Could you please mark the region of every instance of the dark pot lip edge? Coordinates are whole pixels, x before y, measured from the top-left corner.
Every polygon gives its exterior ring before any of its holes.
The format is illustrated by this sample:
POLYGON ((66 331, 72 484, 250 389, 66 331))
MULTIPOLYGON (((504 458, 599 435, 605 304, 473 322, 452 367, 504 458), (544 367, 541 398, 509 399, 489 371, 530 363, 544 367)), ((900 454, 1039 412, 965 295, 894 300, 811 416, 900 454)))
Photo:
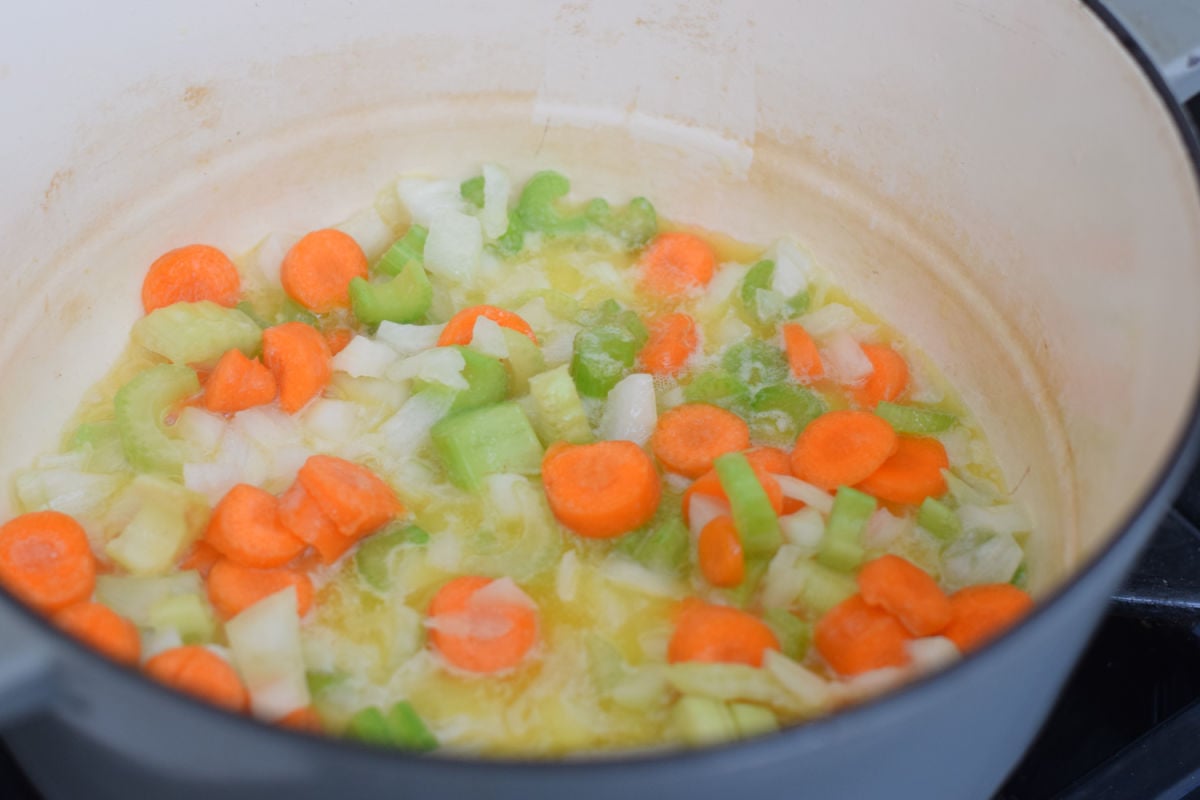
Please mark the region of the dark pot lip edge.
MULTIPOLYGON (((1015 641, 1022 630, 1047 616, 1067 594, 1072 594, 1147 520, 1161 515, 1160 509, 1171 502, 1200 452, 1200 386, 1196 386, 1184 427, 1173 449, 1168 453, 1155 479, 1116 529, 1120 531, 1055 591, 1043 598, 1022 622, 956 663, 838 712, 794 725, 772 735, 692 750, 684 749, 622 753, 562 760, 472 758, 465 755, 414 756, 403 751, 377 748, 338 738, 311 735, 263 723, 248 715, 234 715, 166 688, 142 676, 137 670, 114 663, 57 630, 48 620, 22 604, 0 586, 0 609, 21 616, 95 665, 164 699, 246 730, 278 737, 279 741, 341 753, 356 760, 429 769, 448 767, 452 769, 534 775, 567 772, 578 778, 590 772, 652 768, 663 765, 704 763, 718 769, 730 758, 741 760, 751 748, 764 758, 788 754, 799 737, 812 738, 913 702, 920 703, 939 680, 964 672, 993 652, 1015 641)), ((1137 65, 1174 123, 1191 166, 1194 183, 1200 189, 1200 142, 1183 110, 1144 49, 1121 22, 1098 0, 1077 0, 1094 14, 1137 65)))

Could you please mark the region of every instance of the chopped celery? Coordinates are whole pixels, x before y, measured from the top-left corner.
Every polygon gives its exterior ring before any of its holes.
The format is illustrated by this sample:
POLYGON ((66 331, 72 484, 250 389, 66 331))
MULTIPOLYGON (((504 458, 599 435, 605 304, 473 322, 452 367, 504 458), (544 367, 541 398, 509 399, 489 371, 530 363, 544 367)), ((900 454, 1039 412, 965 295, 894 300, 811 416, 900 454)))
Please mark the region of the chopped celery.
POLYGON ((753 265, 745 275, 739 288, 739 299, 743 314, 748 321, 768 324, 795 317, 805 312, 809 306, 810 298, 806 289, 801 290, 791 297, 772 290, 774 282, 775 262, 771 260, 762 260, 753 265), (764 297, 772 298, 770 303, 764 302, 764 297))
POLYGON ((460 185, 460 193, 463 199, 465 200, 476 209, 482 209, 485 201, 484 194, 485 178, 481 175, 463 181, 460 185))
POLYGON ((635 312, 623 308, 611 298, 585 315, 585 327, 575 336, 571 372, 581 395, 603 399, 634 364, 638 353, 649 334, 635 312))
POLYGON ((875 498, 851 487, 842 486, 837 491, 817 558, 820 563, 828 567, 846 572, 853 570, 861 564, 864 556, 864 549, 861 540, 862 533, 877 505, 875 498))
POLYGON ((1010 582, 1014 586, 1026 590, 1028 587, 1028 570, 1026 561, 1022 561, 1010 582))
POLYGON ((680 518, 674 516, 666 521, 650 529, 627 535, 620 540, 616 549, 650 569, 672 575, 681 575, 687 566, 689 554, 689 541, 688 530, 680 518))
POLYGON ((212 642, 216 632, 216 620, 207 601, 200 594, 183 594, 161 598, 151 607, 149 613, 149 623, 152 628, 159 630, 175 630, 185 644, 203 644, 212 642))
POLYGON ((701 746, 719 743, 737 738, 738 730, 735 721, 726 704, 712 698, 697 696, 682 696, 672 708, 671 718, 684 742, 692 746, 701 746))
POLYGON ((119 389, 114 397, 114 409, 125 457, 131 466, 141 472, 156 472, 177 477, 181 475, 182 457, 175 441, 167 434, 165 420, 167 413, 178 403, 199 392, 200 386, 196 373, 190 368, 180 365, 158 365, 139 374, 119 389))
POLYGON ((316 698, 345 681, 347 677, 346 673, 338 672, 329 672, 313 671, 311 670, 306 672, 306 680, 310 694, 316 698))
POLYGON ((522 333, 505 327, 501 329, 508 352, 508 357, 504 362, 508 370, 512 395, 519 396, 526 394, 530 391, 530 379, 545 370, 545 360, 541 349, 522 333))
POLYGON ((729 709, 740 737, 750 737, 778 731, 779 727, 775 714, 767 708, 749 703, 730 703, 729 709))
POLYGON ((801 589, 799 599, 802 604, 817 614, 822 614, 856 593, 858 589, 855 579, 851 576, 806 559, 802 559, 795 564, 794 569, 801 574, 801 589))
POLYGON ((758 312, 757 295, 758 291, 770 289, 776 264, 771 260, 760 260, 748 270, 743 278, 739 288, 739 299, 743 311, 751 320, 761 322, 769 322, 762 319, 758 312))
POLYGON ((380 746, 386 746, 391 744, 388 722, 381 711, 376 707, 372 706, 361 710, 354 714, 349 721, 346 731, 346 735, 369 744, 380 746))
POLYGON ((590 201, 585 211, 585 215, 589 222, 620 239, 631 249, 640 248, 653 238, 658 229, 657 215, 652 204, 645 197, 637 197, 632 199, 624 209, 614 212, 608 202, 599 198, 590 201))
POLYGON ((751 393, 744 383, 735 377, 721 370, 713 370, 697 374, 691 382, 684 387, 684 399, 690 403, 707 403, 729 410, 742 416, 746 416, 751 404, 751 393))
POLYGON ((811 641, 812 631, 812 625, 800 619, 794 614, 784 609, 778 608, 772 608, 765 611, 763 615, 764 620, 775 634, 780 643, 782 652, 788 657, 798 661, 802 660, 807 652, 811 641))
POLYGON ((555 289, 533 289, 522 294, 514 306, 520 307, 535 299, 541 299, 550 313, 558 319, 573 322, 579 319, 581 309, 577 300, 568 293, 555 289))
POLYGON ((375 265, 375 271, 387 275, 395 276, 400 274, 409 263, 422 264, 425 243, 428 235, 428 230, 423 226, 414 224, 407 230, 405 234, 390 247, 375 265))
POLYGON ((807 388, 786 383, 780 383, 763 388, 755 394, 751 404, 752 415, 750 420, 752 431, 757 438, 780 438, 792 441, 814 419, 827 411, 829 407, 821 396, 807 388))
POLYGON ((458 414, 439 421, 431 430, 434 446, 453 482, 464 489, 478 489, 487 475, 506 472, 536 476, 540 471, 543 449, 526 416, 516 403, 508 402, 458 414))
POLYGON ((544 171, 534 174, 523 188, 515 210, 515 214, 526 230, 537 231, 550 235, 569 234, 582 232, 587 224, 587 220, 583 215, 571 216, 564 216, 557 207, 557 201, 569 193, 570 183, 566 177, 554 171, 544 171))
MULTIPOLYGON (((451 346, 460 353, 465 364, 461 376, 467 381, 468 387, 456 393, 450 409, 451 414, 491 405, 504 400, 508 393, 508 372, 500 360, 461 345, 451 346)), ((414 394, 432 385, 416 379, 413 386, 414 394)))
POLYGON ((358 573, 369 586, 380 591, 389 590, 391 583, 388 560, 390 553, 397 547, 406 543, 423 544, 429 542, 429 534, 417 525, 406 526, 374 535, 364 541, 355 554, 355 563, 358 573))
POLYGON ((208 301, 192 303, 180 302, 152 311, 134 324, 131 335, 136 343, 176 364, 213 365, 227 350, 238 349, 248 356, 255 356, 261 345, 262 330, 254 320, 241 311, 208 301))
POLYGON ((509 223, 507 229, 491 246, 502 256, 512 256, 519 252, 524 245, 525 227, 515 209, 509 211, 509 223))
POLYGON ((397 274, 385 283, 371 283, 359 277, 353 278, 348 286, 354 314, 360 322, 369 325, 376 325, 386 320, 398 323, 412 323, 422 318, 430 308, 433 296, 432 287, 421 263, 411 259, 397 274))
POLYGON ((769 557, 747 557, 745 561, 743 582, 725 592, 725 596, 732 605, 742 608, 750 606, 752 601, 755 597, 757 590, 769 567, 769 557))
POLYGON ((395 704, 387 714, 387 726, 392 745, 406 749, 421 752, 427 752, 437 748, 438 742, 408 701, 402 701, 395 704))
POLYGON ((123 472, 130 468, 124 454, 119 427, 115 421, 109 421, 86 423, 79 426, 72 435, 70 442, 71 449, 87 449, 87 455, 84 464, 87 471, 105 473, 123 472))
POLYGON ((942 432, 954 425, 957 420, 955 416, 947 413, 882 401, 876 405, 875 413, 886 421, 899 434, 919 435, 942 432))
POLYGON ((743 383, 750 386, 764 386, 781 383, 787 379, 789 374, 789 367, 784 353, 777 347, 759 339, 748 339, 729 348, 722 357, 722 368, 743 383))
POLYGON ((165 598, 190 594, 201 595, 204 591, 204 584, 198 572, 190 570, 161 576, 148 577, 125 575, 97 575, 95 599, 140 627, 149 626, 151 609, 165 598))
POLYGON ((587 651, 589 675, 597 691, 606 694, 616 687, 626 675, 625 663, 621 653, 611 642, 593 633, 587 633, 585 642, 587 651))
POLYGON ((593 435, 582 402, 570 375, 566 364, 533 377, 528 381, 536 415, 537 429, 546 445, 561 441, 577 444, 593 442, 593 435))
POLYGON ((264 329, 271 326, 271 322, 262 316, 251 302, 243 300, 234 307, 240 311, 255 322, 255 324, 264 329))
POLYGON ((957 537, 962 531, 962 523, 957 513, 942 502, 930 497, 924 500, 919 508, 917 516, 917 523, 923 528, 944 541, 948 541, 957 537))
POLYGON ((729 500, 734 523, 747 559, 757 556, 769 556, 777 550, 783 541, 777 517, 765 491, 745 456, 740 453, 728 453, 716 459, 715 464, 721 487, 729 500))
POLYGON ((107 542, 104 553, 131 573, 142 575, 163 573, 172 568, 188 545, 201 534, 208 521, 209 508, 204 496, 192 492, 173 482, 154 475, 143 474, 136 477, 127 490, 138 509, 132 519, 120 534, 107 542))

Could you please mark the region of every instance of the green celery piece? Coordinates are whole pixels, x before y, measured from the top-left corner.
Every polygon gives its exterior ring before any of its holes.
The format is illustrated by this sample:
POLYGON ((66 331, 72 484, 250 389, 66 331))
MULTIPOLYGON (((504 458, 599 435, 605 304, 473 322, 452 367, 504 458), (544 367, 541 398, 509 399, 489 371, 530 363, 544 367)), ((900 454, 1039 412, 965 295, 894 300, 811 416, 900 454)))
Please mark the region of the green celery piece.
POLYGON ((769 557, 746 556, 743 581, 739 585, 724 592, 725 596, 732 605, 743 609, 749 607, 755 596, 758 588, 769 567, 769 557))
POLYGON ((515 209, 516 215, 526 230, 541 232, 548 235, 573 234, 583 232, 588 222, 585 216, 564 216, 557 207, 557 201, 569 193, 570 183, 565 176, 553 171, 542 171, 534 175, 524 186, 515 209))
POLYGON ((945 504, 929 496, 924 500, 918 510, 917 523, 923 528, 944 541, 949 541, 958 537, 962 531, 962 524, 961 520, 955 511, 945 504))
POLYGON ((452 481, 463 489, 476 490, 487 475, 499 473, 539 475, 543 453, 543 448, 523 411, 515 403, 507 402, 450 416, 434 425, 431 432, 436 451, 443 462, 452 481))
POLYGON ((729 710, 740 737, 751 737, 766 734, 779 730, 778 720, 772 711, 762 706, 748 703, 730 703, 729 710))
POLYGON ((747 561, 754 557, 766 557, 772 555, 782 543, 782 537, 777 517, 766 493, 746 457, 741 453, 728 453, 716 459, 715 466, 721 486, 729 501, 733 518, 747 561))
POLYGON ((775 267, 774 260, 761 260, 751 267, 744 276, 739 288, 739 298, 741 306, 745 314, 755 321, 762 322, 767 321, 759 319, 757 312, 757 291, 761 289, 766 290, 771 288, 775 267))
POLYGON ((243 300, 234 307, 240 311, 255 322, 259 327, 264 329, 271 326, 270 322, 262 316, 251 302, 243 300))
POLYGON ((861 542, 862 533, 877 504, 876 498, 850 487, 843 486, 838 489, 817 557, 822 565, 848 573, 860 565, 864 556, 864 549, 861 542))
POLYGON ((516 209, 509 211, 508 217, 509 221, 507 230, 489 246, 502 256, 510 257, 520 252, 524 245, 525 226, 518 215, 516 209))
POLYGON ((388 713, 386 719, 387 730, 391 744, 404 749, 420 752, 427 752, 437 748, 438 741, 408 701, 402 701, 395 704, 388 713))
POLYGON ((1028 569, 1026 561, 1022 561, 1010 582, 1010 584, 1020 589, 1027 590, 1028 578, 1028 569))
POLYGON ((213 641, 217 628, 217 622, 207 601, 200 594, 183 594, 162 598, 150 608, 149 617, 151 627, 160 630, 176 630, 185 644, 205 644, 213 641))
POLYGON ((609 300, 585 315, 585 327, 575 336, 571 372, 581 395, 603 399, 632 367, 639 351, 648 337, 648 333, 635 312, 623 308, 613 300, 609 300))
POLYGON ((886 421, 898 434, 920 435, 945 431, 957 422, 957 418, 951 414, 910 406, 901 405, 883 401, 876 405, 875 413, 886 421))
POLYGON ((603 694, 607 694, 620 683, 626 674, 624 658, 616 646, 609 641, 590 631, 586 636, 585 646, 587 650, 589 675, 597 691, 603 694))
POLYGON ((74 432, 70 440, 70 449, 87 449, 86 468, 89 472, 108 473, 123 472, 129 470, 129 465, 124 455, 119 427, 115 421, 106 421, 81 424, 74 432))
POLYGON ((622 210, 614 212, 608 202, 599 198, 591 200, 585 210, 585 216, 592 224, 622 240, 631 249, 641 248, 654 237, 658 230, 658 219, 653 205, 644 197, 636 197, 622 210))
POLYGON ((799 661, 803 659, 807 652, 811 641, 812 633, 812 625, 800 619, 794 614, 784 609, 778 608, 772 608, 765 611, 763 615, 764 620, 775 634, 780 643, 782 653, 792 659, 799 661))
POLYGON ((858 588, 854 577, 843 572, 826 567, 814 561, 800 559, 793 568, 802 573, 802 588, 799 595, 799 601, 818 615, 823 614, 857 592, 858 588))
POLYGON ((460 185, 460 196, 476 209, 482 209, 485 203, 484 186, 485 188, 485 181, 484 176, 480 175, 463 181, 460 185))
POLYGON ((507 328, 500 328, 508 350, 509 356, 504 362, 509 374, 511 394, 518 397, 527 394, 530 390, 530 379, 545 370, 545 359, 541 349, 523 333, 507 328))
POLYGON ((325 693, 334 687, 342 683, 346 679, 347 675, 341 672, 334 672, 306 671, 306 681, 310 694, 315 698, 325 693))
POLYGON ((690 545, 688 531, 681 518, 674 516, 653 528, 623 536, 615 549, 650 569, 675 576, 682 575, 688 564, 690 545))
POLYGON ((579 320, 581 311, 579 303, 575 298, 565 292, 555 289, 532 289, 522 294, 514 304, 514 307, 520 307, 533 300, 539 298, 543 300, 548 311, 556 317, 565 321, 575 322, 579 320))
POLYGON ((317 316, 289 297, 285 300, 275 316, 275 325, 284 324, 290 322, 299 322, 317 327, 318 320, 317 316))
POLYGON ((811 303, 811 297, 807 288, 790 297, 787 302, 787 308, 792 318, 802 315, 808 311, 811 303))
POLYGON ((235 308, 228 308, 209 301, 193 303, 180 302, 154 310, 134 323, 130 336, 136 343, 176 364, 213 365, 227 350, 238 349, 248 356, 254 356, 261 346, 262 330, 253 319, 235 308))
POLYGON ((392 245, 380 258, 375 265, 374 270, 378 273, 394 276, 399 275, 409 263, 423 264, 423 251, 428 234, 428 230, 423 226, 414 224, 410 226, 404 235, 392 245))
POLYGON ((737 738, 738 729, 733 717, 725 703, 714 699, 697 695, 685 695, 678 700, 671 710, 671 717, 685 743, 691 746, 700 746, 716 744, 737 738))
POLYGON ((782 350, 760 339, 749 339, 729 348, 722 357, 722 366, 725 371, 748 386, 763 386, 780 383, 788 379, 789 373, 788 362, 782 350))
POLYGON ((377 325, 385 320, 398 323, 412 323, 422 318, 431 307, 433 294, 432 286, 421 263, 411 259, 399 273, 384 283, 371 283, 360 277, 353 278, 348 287, 354 314, 359 321, 367 325, 377 325))
POLYGON ((202 534, 209 521, 210 511, 206 498, 171 480, 152 474, 140 474, 135 477, 123 496, 136 503, 136 512, 120 533, 105 544, 105 553, 114 561, 133 574, 142 575, 162 574, 171 570, 188 546, 202 534))
POLYGON ((387 719, 379 708, 372 706, 359 711, 351 717, 346 730, 346 735, 363 742, 379 746, 389 746, 392 741, 387 719))
POLYGON ((789 383, 780 383, 763 388, 756 393, 751 403, 751 427, 756 437, 763 438, 782 437, 791 441, 813 420, 827 411, 828 406, 822 397, 809 389, 789 383), (780 430, 773 424, 774 412, 782 412, 790 423, 780 430))
POLYGON ((114 397, 114 409, 125 458, 134 469, 143 472, 159 473, 178 478, 182 476, 182 457, 176 444, 167 434, 164 419, 167 413, 180 402, 201 391, 197 375, 191 368, 180 365, 159 365, 140 373, 119 389, 114 397))
MULTIPOLYGON (((457 391, 450 409, 451 414, 495 404, 507 398, 509 381, 507 369, 500 360, 462 345, 450 345, 462 355, 465 365, 462 374, 468 384, 468 388, 457 391)), ((414 394, 434 385, 416 379, 413 383, 414 394)))
POLYGON ((577 444, 585 444, 593 441, 593 436, 582 401, 565 363, 554 369, 532 377, 529 381, 529 388, 536 413, 538 432, 546 445, 561 441, 577 444))
POLYGON ((366 539, 359 547, 355 555, 355 563, 358 573, 369 586, 379 591, 386 591, 390 588, 391 582, 388 566, 388 555, 397 547, 406 543, 424 544, 429 541, 429 534, 418 526, 409 524, 403 527, 378 533, 366 539))
POLYGON ((751 395, 748 387, 735 377, 721 370, 710 370, 697 375, 684 388, 684 397, 687 403, 705 403, 717 406, 733 412, 743 417, 747 416, 751 405, 751 395))

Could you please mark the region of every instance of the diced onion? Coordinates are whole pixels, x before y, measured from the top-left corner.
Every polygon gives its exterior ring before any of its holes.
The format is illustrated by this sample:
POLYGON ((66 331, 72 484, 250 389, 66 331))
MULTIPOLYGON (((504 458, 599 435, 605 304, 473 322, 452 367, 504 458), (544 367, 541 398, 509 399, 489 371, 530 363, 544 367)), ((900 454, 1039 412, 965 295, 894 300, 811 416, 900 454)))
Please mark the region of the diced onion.
POLYGON ((461 283, 476 273, 479 268, 483 245, 482 232, 478 218, 453 210, 440 211, 431 221, 424 251, 425 266, 429 271, 453 281, 461 283))
POLYGON ((776 242, 772 248, 771 256, 776 264, 772 279, 772 289, 787 298, 791 298, 807 288, 814 275, 814 265, 810 255, 789 239, 781 239, 776 242))
POLYGON ((807 555, 815 554, 818 550, 825 531, 825 522, 821 514, 816 508, 806 507, 792 514, 779 517, 780 527, 784 537, 788 543, 798 548, 807 555))
POLYGON ((840 332, 849 333, 860 321, 855 311, 848 306, 838 303, 828 303, 813 311, 802 316, 798 321, 813 338, 824 338, 840 332))
POLYGON ((363 432, 361 407, 354 403, 348 401, 320 398, 309 405, 302 414, 303 423, 306 430, 316 436, 335 442, 345 442, 352 441, 363 432))
POLYGON ((512 619, 503 614, 492 610, 479 613, 446 613, 426 618, 424 622, 426 628, 438 631, 448 636, 484 640, 496 639, 509 633, 513 627, 512 619))
POLYGON ((500 359, 508 359, 510 355, 506 339, 503 333, 503 328, 496 322, 480 314, 475 321, 470 344, 473 348, 484 354, 500 359))
POLYGON ((388 367, 396 361, 398 356, 396 350, 386 344, 375 341, 368 337, 359 335, 353 337, 350 341, 332 360, 332 366, 335 371, 344 372, 354 377, 367 377, 378 378, 384 375, 388 367))
POLYGON ((509 577, 504 577, 493 580, 471 596, 468 606, 475 611, 499 606, 513 606, 531 609, 536 609, 536 603, 509 577))
POLYGON ((955 661, 960 657, 960 652, 954 642, 943 636, 930 636, 911 640, 906 643, 906 650, 911 660, 911 665, 916 671, 921 673, 930 672, 944 667, 955 661))
POLYGON ((677 597, 682 593, 676 582, 637 563, 621 557, 614 557, 606 560, 600 567, 601 574, 608 581, 649 595, 665 597, 677 597))
POLYGON ((290 586, 250 606, 225 624, 225 630, 232 652, 233 660, 250 695, 252 711, 257 716, 268 721, 276 721, 294 710, 307 707, 311 701, 306 681, 305 666, 301 646, 300 628, 295 587, 290 586))
MULTIPOLYGON (((448 412, 452 399, 441 393, 421 392, 409 398, 399 410, 380 427, 380 432, 386 440, 389 451, 395 454, 406 455, 416 452, 428 441, 431 428, 448 412)), ((437 540, 455 538, 453 537, 436 537, 437 540)))
POLYGON ((462 373, 465 367, 465 359, 460 352, 452 348, 433 348, 408 357, 396 363, 389 369, 387 374, 390 379, 396 381, 414 378, 431 383, 436 383, 451 389, 462 390, 468 388, 468 382, 462 373))
POLYGON ((885 508, 880 507, 874 512, 868 521, 862 536, 863 542, 866 548, 876 550, 886 549, 905 529, 911 521, 907 517, 894 515, 885 508))
POLYGON ((447 180, 438 180, 416 177, 403 177, 398 180, 396 186, 396 194, 408 211, 413 223, 429 227, 431 222, 438 214, 448 211, 463 212, 465 208, 458 183, 447 180))
POLYGON ((775 474, 773 476, 778 483, 784 496, 801 502, 825 515, 829 514, 832 510, 834 499, 831 494, 814 485, 791 476, 775 474))
POLYGON ((640 446, 645 444, 653 433, 657 420, 656 402, 653 376, 643 373, 635 373, 625 377, 609 392, 599 428, 599 435, 603 440, 629 440, 640 446))
POLYGON ((385 343, 402 356, 414 354, 435 347, 445 325, 423 325, 401 324, 383 320, 376 331, 375 337, 377 341, 385 343))
POLYGON ((853 385, 861 383, 874 371, 874 366, 863 350, 860 344, 851 334, 842 331, 833 334, 826 339, 826 345, 821 351, 821 358, 829 376, 835 381, 844 385, 853 385))
POLYGON ((780 547, 770 561, 763 585, 762 602, 765 608, 786 608, 793 604, 804 588, 804 574, 795 568, 798 561, 808 556, 802 547, 789 543, 780 547))
POLYGON ((556 576, 555 586, 557 595, 562 602, 573 602, 577 594, 580 578, 580 567, 578 558, 574 550, 569 550, 563 556, 560 561, 556 576))
POLYGON ((969 585, 995 583, 1006 583, 1010 581, 1024 558, 1023 550, 1010 534, 978 530, 968 530, 957 539, 950 543, 942 553, 942 579, 948 590, 955 590, 969 585))
POLYGON ((356 241, 370 262, 374 262, 387 250, 396 237, 391 228, 381 217, 375 207, 368 207, 356 213, 348 219, 334 227, 348 235, 356 241))
POLYGON ((700 533, 707 524, 718 517, 730 515, 731 511, 728 503, 714 497, 698 493, 694 493, 690 498, 688 511, 689 527, 693 536, 698 537, 700 533))
POLYGON ((261 242, 253 253, 254 264, 270 286, 280 286, 280 273, 283 260, 290 249, 302 237, 296 234, 278 232, 269 235, 261 242))
POLYGON ((218 449, 226 428, 225 418, 193 406, 187 406, 181 411, 176 420, 173 431, 180 439, 186 442, 190 452, 199 455, 209 455, 218 449))
POLYGON ((1015 535, 1029 532, 1032 527, 1028 517, 1021 507, 1013 504, 1005 504, 986 506, 965 504, 959 506, 957 511, 965 530, 982 529, 1004 534, 1015 535))
POLYGON ((97 575, 95 595, 97 601, 107 606, 139 627, 148 627, 150 623, 150 611, 156 604, 168 598, 188 594, 203 594, 204 582, 197 571, 188 570, 162 576, 131 576, 97 575))
POLYGON ((508 173, 500 167, 492 164, 483 164, 482 171, 484 182, 484 204, 479 216, 484 235, 490 240, 497 239, 508 230, 508 205, 512 184, 508 173))
POLYGON ((775 677, 779 684, 805 706, 812 709, 818 709, 827 705, 832 697, 830 684, 825 680, 808 669, 779 652, 774 650, 767 650, 764 654, 763 667, 775 677))
POLYGON ((693 481, 685 476, 674 473, 668 472, 664 474, 664 481, 671 490, 682 493, 690 486, 693 481))

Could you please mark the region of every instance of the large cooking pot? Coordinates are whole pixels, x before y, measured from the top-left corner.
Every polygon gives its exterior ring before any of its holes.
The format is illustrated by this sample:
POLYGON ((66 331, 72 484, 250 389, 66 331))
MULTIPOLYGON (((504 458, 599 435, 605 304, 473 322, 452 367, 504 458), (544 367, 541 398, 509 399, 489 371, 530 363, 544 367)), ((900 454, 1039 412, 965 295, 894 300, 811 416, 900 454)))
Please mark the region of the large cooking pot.
POLYGON ((700 751, 528 763, 407 756, 275 730, 172 694, 66 640, 6 596, 0 596, 0 715, 12 751, 51 797, 364 797, 472 794, 501 797, 748 796, 771 789, 814 797, 987 797, 1025 749, 1106 603, 1168 502, 1195 441, 1200 354, 1200 210, 1192 140, 1162 81, 1101 8, 1074 0, 849 0, 554 2, 267 0, 194 4, 74 1, 15 5, 0 35, 1 238, 5 243, 0 410, 0 476, 53 445, 75 401, 117 355, 137 312, 137 286, 156 253, 197 240, 238 252, 272 229, 311 229, 342 218, 403 170, 458 174, 484 160, 506 164, 517 174, 552 165, 568 173, 584 195, 647 193, 664 215, 761 241, 792 231, 859 297, 882 312, 941 365, 982 420, 1015 493, 1037 519, 1030 576, 1042 603, 1022 625, 944 672, 857 708, 756 740, 700 751))

